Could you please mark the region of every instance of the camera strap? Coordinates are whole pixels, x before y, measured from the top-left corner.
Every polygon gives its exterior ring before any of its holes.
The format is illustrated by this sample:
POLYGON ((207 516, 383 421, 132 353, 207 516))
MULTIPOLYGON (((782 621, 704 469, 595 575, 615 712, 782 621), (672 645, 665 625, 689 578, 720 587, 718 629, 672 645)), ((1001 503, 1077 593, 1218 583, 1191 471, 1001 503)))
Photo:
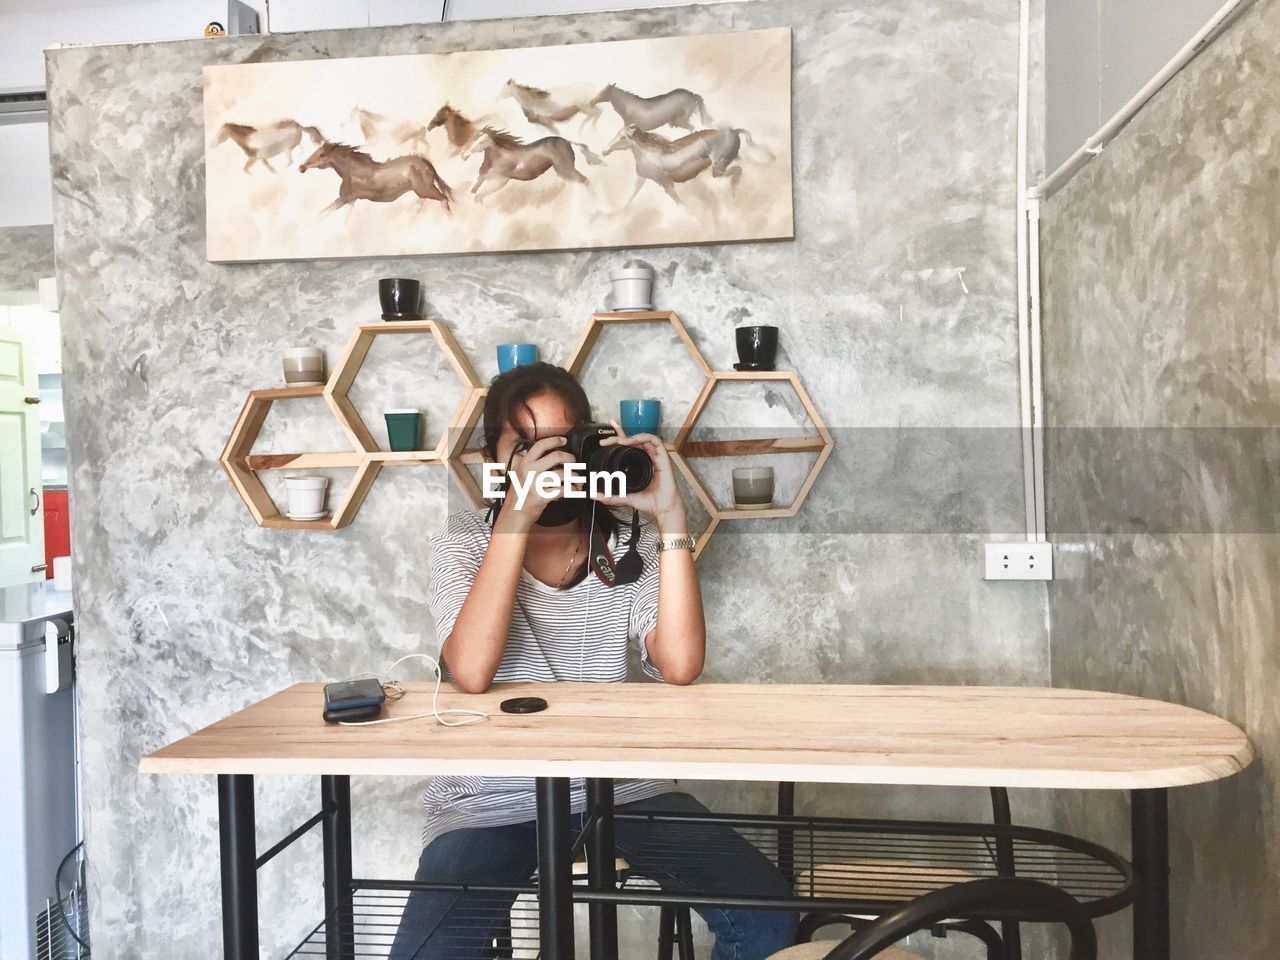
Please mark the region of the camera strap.
POLYGON ((639 512, 633 508, 629 543, 626 551, 619 561, 615 561, 609 548, 606 537, 600 526, 592 524, 589 560, 591 569, 598 579, 607 587, 633 583, 639 580, 644 565, 638 551, 639 529, 639 512))

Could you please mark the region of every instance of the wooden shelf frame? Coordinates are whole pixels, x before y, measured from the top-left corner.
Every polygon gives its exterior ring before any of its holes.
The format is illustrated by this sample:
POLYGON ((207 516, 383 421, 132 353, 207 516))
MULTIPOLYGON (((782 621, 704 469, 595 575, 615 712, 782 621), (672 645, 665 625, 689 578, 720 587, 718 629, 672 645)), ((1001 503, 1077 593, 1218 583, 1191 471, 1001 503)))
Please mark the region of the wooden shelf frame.
POLYGON ((469 465, 483 463, 484 457, 480 450, 467 450, 466 446, 482 415, 487 393, 487 388, 473 390, 466 408, 451 426, 448 448, 446 452, 445 463, 455 484, 464 495, 473 509, 478 510, 486 507, 481 488, 469 470, 469 465))
POLYGON ((643 324, 652 325, 666 324, 672 327, 683 343, 693 361, 704 377, 711 378, 712 370, 677 314, 669 311, 634 311, 630 312, 597 312, 592 315, 565 363, 565 368, 576 377, 580 376, 586 360, 606 327, 643 324))
MULTIPOLYGON (((481 488, 468 468, 483 461, 482 453, 465 448, 481 418, 487 391, 449 328, 439 320, 362 323, 355 328, 327 382, 321 386, 269 388, 250 392, 219 461, 259 527, 334 530, 350 525, 384 466, 443 465, 473 508, 484 508, 481 488), (457 407, 434 449, 408 452, 381 450, 348 397, 377 336, 415 334, 432 336, 464 389, 457 407), (322 397, 353 447, 340 451, 255 454, 251 452, 274 401, 322 397), (294 521, 283 515, 261 483, 259 470, 353 468, 354 476, 330 517, 315 521, 294 521)), ((698 559, 723 521, 791 517, 799 511, 832 451, 835 442, 796 373, 787 371, 713 371, 676 313, 665 311, 593 313, 564 366, 578 377, 604 329, 613 324, 665 324, 672 327, 705 379, 672 443, 666 444, 675 465, 708 514, 709 523, 696 539, 694 558, 698 559), (716 388, 726 381, 786 382, 792 387, 814 426, 815 434, 798 437, 695 441, 689 439, 716 388), (758 510, 722 508, 690 461, 706 457, 770 455, 813 452, 819 454, 790 505, 758 510)))
POLYGON ((318 386, 275 388, 251 391, 219 461, 257 524, 268 528, 335 530, 350 525, 384 466, 444 463, 452 452, 459 423, 468 422, 473 427, 484 396, 474 369, 446 325, 436 320, 367 323, 356 326, 326 384, 318 386), (377 335, 431 335, 463 387, 460 401, 434 449, 418 451, 382 451, 348 397, 377 335), (252 450, 275 400, 322 398, 352 445, 349 451, 253 454, 252 450), (329 517, 314 521, 291 520, 279 510, 257 474, 261 470, 331 469, 335 468, 354 469, 354 477, 329 517))
POLYGON ((696 486, 704 492, 713 516, 718 521, 793 517, 798 513, 834 448, 834 439, 797 374, 791 371, 715 371, 691 408, 671 447, 680 457, 690 475, 697 475, 689 460, 708 457, 771 455, 816 452, 818 456, 807 473, 790 505, 759 509, 723 508, 699 477, 696 486), (717 441, 691 441, 690 437, 719 384, 746 381, 789 385, 803 406, 815 432, 810 435, 780 438, 757 438, 717 441))
POLYGON ((323 389, 325 397, 354 447, 376 461, 388 465, 442 462, 447 454, 450 429, 462 417, 472 401, 472 394, 482 386, 472 366, 449 330, 443 323, 433 320, 417 321, 387 321, 361 324, 357 326, 345 347, 340 361, 323 389), (349 398, 349 393, 359 374, 376 337, 387 335, 403 336, 430 334, 450 364, 462 388, 462 395, 454 412, 433 449, 420 451, 389 451, 381 449, 349 398))
POLYGON ((220 458, 220 463, 258 525, 271 528, 318 530, 334 530, 348 525, 361 505, 380 469, 380 465, 372 462, 364 455, 352 452, 254 455, 250 453, 275 402, 311 398, 322 399, 324 386, 251 390, 220 458), (355 472, 352 480, 343 493, 336 508, 325 518, 309 521, 289 519, 277 506, 258 476, 258 471, 264 469, 307 468, 353 468, 355 472))

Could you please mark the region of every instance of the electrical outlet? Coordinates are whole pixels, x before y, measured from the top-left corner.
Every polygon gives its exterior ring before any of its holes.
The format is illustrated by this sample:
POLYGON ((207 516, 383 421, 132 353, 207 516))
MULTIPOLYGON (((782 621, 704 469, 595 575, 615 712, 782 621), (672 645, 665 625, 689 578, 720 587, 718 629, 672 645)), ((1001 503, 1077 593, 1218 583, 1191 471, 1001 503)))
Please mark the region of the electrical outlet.
POLYGON ((1053 577, 1053 563, 1052 544, 1045 542, 1002 542, 985 544, 985 580, 1030 580, 1051 581, 1053 577))

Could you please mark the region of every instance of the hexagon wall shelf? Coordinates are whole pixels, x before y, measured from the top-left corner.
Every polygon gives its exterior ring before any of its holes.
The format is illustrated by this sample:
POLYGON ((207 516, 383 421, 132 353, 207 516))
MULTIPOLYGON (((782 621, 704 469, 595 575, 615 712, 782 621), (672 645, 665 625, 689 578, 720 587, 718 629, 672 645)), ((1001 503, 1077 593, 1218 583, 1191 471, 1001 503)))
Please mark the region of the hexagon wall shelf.
POLYGON ((817 452, 818 456, 807 472, 791 504, 761 510, 728 508, 721 507, 703 484, 699 484, 711 505, 712 515, 718 520, 756 519, 793 516, 798 512, 834 448, 834 440, 797 375, 789 371, 717 371, 697 399, 677 434, 672 447, 686 464, 689 458, 770 455, 817 452), (789 385, 803 406, 816 432, 809 435, 789 437, 694 441, 689 438, 718 386, 729 381, 746 381, 789 385))
POLYGON ((348 342, 338 366, 324 388, 324 394, 355 447, 367 453, 373 460, 385 464, 442 462, 447 454, 452 429, 468 409, 473 399, 472 394, 482 386, 479 379, 448 328, 435 320, 366 323, 359 325, 348 342), (415 334, 430 334, 450 364, 463 388, 461 399, 434 449, 419 451, 386 451, 379 448, 348 395, 377 336, 389 335, 402 336, 415 334))
POLYGON ((693 360, 704 376, 710 377, 712 371, 676 313, 660 311, 632 311, 628 312, 593 313, 564 367, 576 377, 580 376, 586 360, 604 329, 611 325, 658 324, 670 324, 684 344, 693 360))
POLYGON ((344 528, 352 521, 383 465, 442 463, 451 455, 461 422, 475 423, 483 394, 476 374, 448 328, 439 321, 361 323, 353 333, 327 383, 322 386, 252 390, 219 460, 257 523, 265 527, 320 530, 344 528), (381 450, 348 396, 376 336, 426 334, 432 336, 463 386, 463 396, 435 448, 429 450, 401 452, 381 450), (253 455, 251 451, 274 401, 322 396, 354 448, 350 451, 253 455), (257 475, 259 470, 355 468, 355 477, 329 518, 311 521, 291 520, 279 510, 257 475))
MULTIPOLYGON (((486 391, 449 329, 438 320, 358 324, 325 386, 252 390, 221 456, 221 463, 257 523, 268 528, 338 529, 351 523, 383 466, 411 464, 443 464, 469 502, 476 510, 484 506, 480 488, 468 467, 483 460, 481 452, 465 448, 482 415, 486 391), (348 396, 377 335, 432 335, 463 388, 463 396, 436 446, 430 450, 399 452, 381 450, 348 396), (323 396, 352 445, 349 451, 253 455, 251 451, 274 401, 323 396), (282 515, 257 475, 260 470, 354 468, 356 474, 329 519, 297 522, 282 515)), ((578 377, 604 329, 613 324, 664 324, 671 325, 705 379, 669 449, 678 469, 709 515, 709 524, 697 538, 694 557, 699 558, 721 522, 796 515, 833 450, 834 441, 795 372, 782 371, 757 372, 713 371, 675 312, 593 313, 564 366, 578 377), (816 433, 798 437, 691 441, 690 437, 716 388, 725 381, 787 382, 806 410, 816 433), (703 457, 745 456, 817 452, 818 456, 790 504, 765 510, 744 510, 721 507, 689 461, 703 457)))
POLYGON ((350 523, 382 466, 371 461, 362 452, 352 451, 253 455, 251 451, 275 401, 323 397, 324 387, 320 386, 251 390, 219 460, 258 525, 264 527, 319 530, 340 528, 350 523), (308 521, 290 519, 280 511, 257 475, 258 470, 280 469, 353 468, 356 474, 336 509, 326 518, 308 521))
POLYGON ((722 521, 794 516, 800 508, 830 455, 834 441, 796 374, 785 371, 713 371, 676 313, 663 311, 593 313, 564 366, 578 377, 604 329, 610 325, 633 324, 669 324, 675 331, 706 379, 668 450, 692 490, 709 514, 709 522, 696 541, 694 557, 699 558, 722 521), (813 436, 693 442, 688 439, 717 386, 731 380, 785 381, 791 385, 813 423, 816 432, 813 436), (701 457, 761 455, 814 452, 819 454, 790 505, 763 510, 726 509, 718 503, 688 460, 701 457))

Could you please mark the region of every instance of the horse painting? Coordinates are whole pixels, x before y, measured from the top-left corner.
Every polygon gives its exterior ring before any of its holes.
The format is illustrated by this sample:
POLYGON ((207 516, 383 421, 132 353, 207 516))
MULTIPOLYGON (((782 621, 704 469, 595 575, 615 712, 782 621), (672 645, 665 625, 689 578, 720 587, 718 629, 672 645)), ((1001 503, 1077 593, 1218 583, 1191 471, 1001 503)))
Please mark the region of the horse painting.
POLYGON ((415 155, 400 156, 381 162, 373 160, 368 154, 346 144, 326 141, 300 165, 299 170, 305 172, 314 169, 333 169, 341 179, 338 198, 322 211, 322 215, 362 200, 384 203, 393 201, 408 192, 414 192, 421 200, 420 210, 428 200, 438 200, 448 213, 451 209, 453 194, 451 188, 446 184, 428 159, 415 155))
POLYGON ((592 104, 609 103, 621 119, 624 127, 633 125, 643 131, 651 131, 665 125, 690 130, 694 127, 692 121, 695 111, 703 128, 712 123, 701 96, 683 88, 676 88, 666 93, 650 97, 642 97, 621 88, 611 83, 600 90, 592 100, 592 104))
POLYGON ((744 129, 727 127, 695 131, 674 141, 643 130, 635 125, 629 125, 620 133, 606 150, 605 155, 624 149, 630 149, 635 161, 637 184, 627 203, 633 201, 647 179, 656 182, 676 203, 683 203, 674 188, 674 184, 688 182, 710 167, 713 177, 728 177, 735 187, 742 170, 733 165, 738 156, 744 129))
MULTIPOLYGON (((202 68, 205 157, 205 253, 211 262, 578 250, 793 239, 793 35, 790 27, 676 35, 655 21, 635 39, 613 40, 586 29, 553 31, 554 45, 501 31, 484 33, 496 48, 414 52, 422 43, 371 56, 334 56, 318 47, 308 59, 248 58, 252 62, 212 63, 202 68)), ((807 128, 800 142, 811 144, 818 134, 807 128)))
POLYGON ((604 162, 584 144, 572 142, 558 136, 545 137, 532 142, 526 142, 501 129, 485 126, 463 152, 462 159, 467 160, 478 150, 484 155, 480 170, 470 192, 478 201, 495 193, 512 180, 532 181, 551 168, 564 180, 584 184, 588 181, 576 168, 574 146, 580 149, 587 164, 598 165, 604 162), (484 184, 492 184, 485 194, 479 192, 484 184))
POLYGON ((272 172, 276 172, 269 159, 285 153, 287 163, 292 163, 293 151, 300 145, 304 132, 317 144, 323 143, 325 139, 316 127, 302 125, 293 120, 282 120, 265 126, 257 127, 229 122, 222 124, 213 147, 232 139, 248 157, 242 169, 247 174, 255 164, 260 163, 272 172))
POLYGON ((514 99, 528 122, 555 131, 557 126, 580 114, 592 122, 599 116, 599 109, 590 98, 589 88, 566 88, 555 92, 515 82, 509 78, 498 96, 514 99))

